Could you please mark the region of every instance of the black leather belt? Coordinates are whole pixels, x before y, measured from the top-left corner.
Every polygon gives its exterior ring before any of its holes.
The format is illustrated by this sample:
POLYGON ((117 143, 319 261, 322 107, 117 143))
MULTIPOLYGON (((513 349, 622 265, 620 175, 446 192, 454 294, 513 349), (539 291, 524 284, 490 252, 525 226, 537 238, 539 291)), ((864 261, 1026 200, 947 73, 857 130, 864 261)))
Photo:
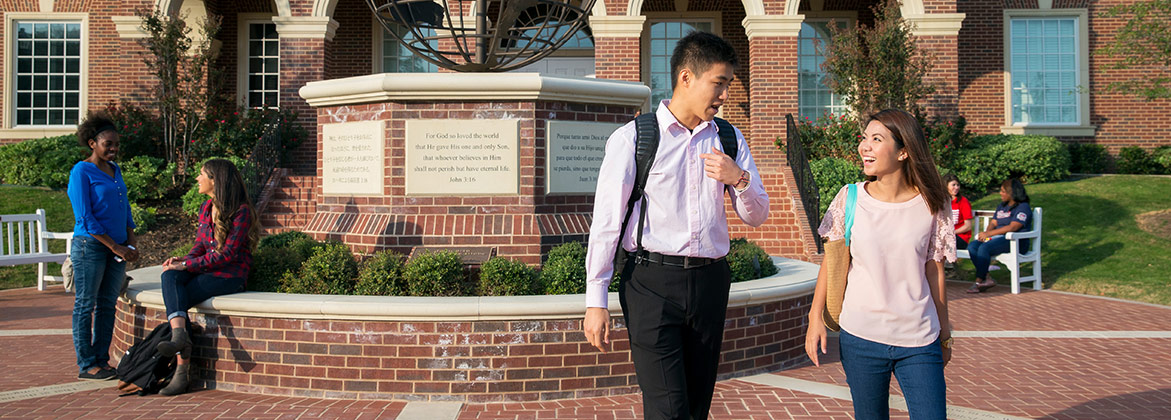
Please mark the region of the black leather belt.
POLYGON ((643 251, 637 255, 633 252, 627 252, 628 259, 634 259, 636 264, 651 264, 667 266, 680 267, 687 269, 706 266, 724 260, 726 257, 713 258, 680 256, 666 255, 658 253, 643 251))

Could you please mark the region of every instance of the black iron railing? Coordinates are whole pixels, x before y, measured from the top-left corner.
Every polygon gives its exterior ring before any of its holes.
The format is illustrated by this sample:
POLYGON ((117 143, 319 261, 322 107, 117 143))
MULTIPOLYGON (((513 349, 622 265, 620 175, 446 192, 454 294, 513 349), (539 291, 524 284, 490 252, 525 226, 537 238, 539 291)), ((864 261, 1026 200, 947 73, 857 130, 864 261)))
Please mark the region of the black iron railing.
MULTIPOLYGON (((819 189, 812 173, 809 160, 792 114, 787 114, 786 118, 787 124, 787 131, 786 150, 788 163, 791 168, 800 198, 811 228, 816 230, 820 224, 820 216, 819 189)), ((819 253, 824 252, 821 236, 814 232, 813 236, 819 253)))
POLYGON ((247 160, 247 168, 240 168, 251 199, 254 205, 259 205, 258 200, 271 175, 280 162, 282 149, 282 140, 280 136, 280 115, 274 117, 273 122, 266 124, 265 132, 255 145, 247 160))

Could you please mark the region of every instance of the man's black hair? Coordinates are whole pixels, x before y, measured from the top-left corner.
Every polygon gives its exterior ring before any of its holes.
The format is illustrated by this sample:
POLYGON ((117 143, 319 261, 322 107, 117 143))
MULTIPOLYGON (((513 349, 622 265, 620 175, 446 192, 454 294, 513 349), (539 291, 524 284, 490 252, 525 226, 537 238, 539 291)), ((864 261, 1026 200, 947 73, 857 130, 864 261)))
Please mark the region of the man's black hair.
POLYGON ((696 76, 703 74, 715 63, 726 63, 735 68, 739 65, 735 50, 728 42, 716 35, 707 32, 693 31, 678 41, 671 58, 672 89, 678 81, 679 72, 684 68, 691 70, 696 76))

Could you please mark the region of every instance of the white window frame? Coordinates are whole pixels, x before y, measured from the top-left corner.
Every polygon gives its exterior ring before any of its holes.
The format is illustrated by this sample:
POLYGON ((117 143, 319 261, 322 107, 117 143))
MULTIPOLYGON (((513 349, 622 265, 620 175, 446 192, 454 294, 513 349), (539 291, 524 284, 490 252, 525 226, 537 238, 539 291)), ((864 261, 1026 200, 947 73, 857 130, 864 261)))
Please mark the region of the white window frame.
MULTIPOLYGON (((244 108, 252 108, 248 101, 249 53, 249 24, 261 23, 274 24, 273 18, 277 15, 269 13, 238 13, 237 18, 237 101, 238 105, 244 108)), ((279 108, 280 102, 281 77, 278 70, 278 85, 277 106, 272 108, 279 108)), ((278 42, 284 42, 280 39, 278 33, 278 42)))
POLYGON ((1005 9, 1003 13, 1003 48, 1004 66, 1002 71, 1004 83, 1003 95, 1005 124, 1000 128, 1003 134, 1034 134, 1056 136, 1093 136, 1097 127, 1090 125, 1089 60, 1089 40, 1088 9, 1005 9), (1076 20, 1077 42, 1076 48, 1078 121, 1074 123, 1014 123, 1012 118, 1011 21, 1017 18, 1063 18, 1076 20))
MULTIPOLYGON (((712 33, 722 37, 722 13, 718 11, 709 11, 707 12, 653 12, 643 13, 646 18, 640 38, 640 60, 641 66, 640 77, 642 82, 649 88, 651 87, 650 42, 650 32, 653 24, 664 22, 693 22, 702 21, 711 23, 712 33)), ((651 103, 651 98, 649 97, 643 108, 643 112, 653 112, 659 103, 651 103)), ((723 110, 721 106, 718 116, 722 116, 723 110)), ((743 67, 748 63, 742 63, 743 67)))
POLYGON ((81 40, 79 94, 79 122, 85 118, 88 110, 89 48, 88 13, 40 13, 8 12, 4 14, 3 77, 3 108, 2 125, 0 125, 0 138, 19 139, 30 139, 71 134, 76 132, 76 125, 28 126, 15 127, 16 98, 15 79, 17 47, 16 27, 18 23, 41 22, 75 22, 81 24, 81 40))
MULTIPOLYGON (((383 49, 383 44, 386 39, 384 36, 386 29, 375 17, 371 18, 373 44, 372 49, 372 60, 371 71, 376 74, 381 73, 386 73, 384 66, 384 61, 385 55, 383 49)), ((443 68, 436 65, 436 71, 430 73, 441 73, 443 68)))
MULTIPOLYGON (((802 23, 828 23, 832 21, 843 22, 846 28, 852 27, 857 19, 857 11, 809 11, 804 13, 806 16, 802 23)), ((798 107, 797 105, 798 116, 801 116, 800 111, 800 98, 801 88, 798 80, 798 107)), ((846 105, 843 98, 841 107, 844 108, 844 112, 848 112, 848 105, 846 105)), ((800 51, 798 51, 798 61, 800 58, 800 51)), ((813 6, 820 7, 820 3, 813 6)), ((831 91, 831 95, 835 95, 831 91)))

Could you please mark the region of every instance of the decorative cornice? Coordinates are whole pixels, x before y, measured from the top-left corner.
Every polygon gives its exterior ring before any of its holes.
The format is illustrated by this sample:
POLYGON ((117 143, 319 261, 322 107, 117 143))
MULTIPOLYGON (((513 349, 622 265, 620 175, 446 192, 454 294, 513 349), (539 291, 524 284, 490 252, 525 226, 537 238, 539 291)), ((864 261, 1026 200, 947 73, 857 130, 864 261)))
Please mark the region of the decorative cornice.
POLYGON ((1076 126, 1001 126, 1001 134, 1030 135, 1041 135, 1067 137, 1091 137, 1095 135, 1097 126, 1087 125, 1080 125, 1076 126))
POLYGON ((116 30, 121 38, 146 38, 150 35, 146 31, 142 29, 142 19, 136 16, 112 16, 109 18, 113 21, 116 30))
POLYGON ((332 40, 339 25, 337 21, 329 17, 305 16, 296 16, 292 17, 280 16, 271 18, 275 25, 278 33, 278 37, 282 39, 291 38, 300 38, 323 39, 327 41, 332 40))
POLYGON ((627 106, 642 106, 650 95, 650 89, 643 83, 583 78, 553 77, 529 73, 385 73, 339 79, 310 82, 299 90, 300 95, 313 107, 344 105, 386 101, 453 100, 556 100, 583 103, 609 104, 627 106))
POLYGON ((918 36, 958 36, 962 23, 966 16, 964 13, 935 13, 933 14, 927 14, 905 15, 904 18, 912 27, 913 35, 918 36))
POLYGON ((647 16, 591 16, 589 19, 589 25, 593 35, 595 38, 604 37, 614 38, 619 37, 629 37, 640 38, 647 16))
POLYGON ((801 27, 801 25, 805 18, 804 15, 799 14, 797 15, 786 15, 782 16, 774 15, 757 15, 747 16, 742 20, 748 39, 752 39, 755 37, 798 37, 801 27))

